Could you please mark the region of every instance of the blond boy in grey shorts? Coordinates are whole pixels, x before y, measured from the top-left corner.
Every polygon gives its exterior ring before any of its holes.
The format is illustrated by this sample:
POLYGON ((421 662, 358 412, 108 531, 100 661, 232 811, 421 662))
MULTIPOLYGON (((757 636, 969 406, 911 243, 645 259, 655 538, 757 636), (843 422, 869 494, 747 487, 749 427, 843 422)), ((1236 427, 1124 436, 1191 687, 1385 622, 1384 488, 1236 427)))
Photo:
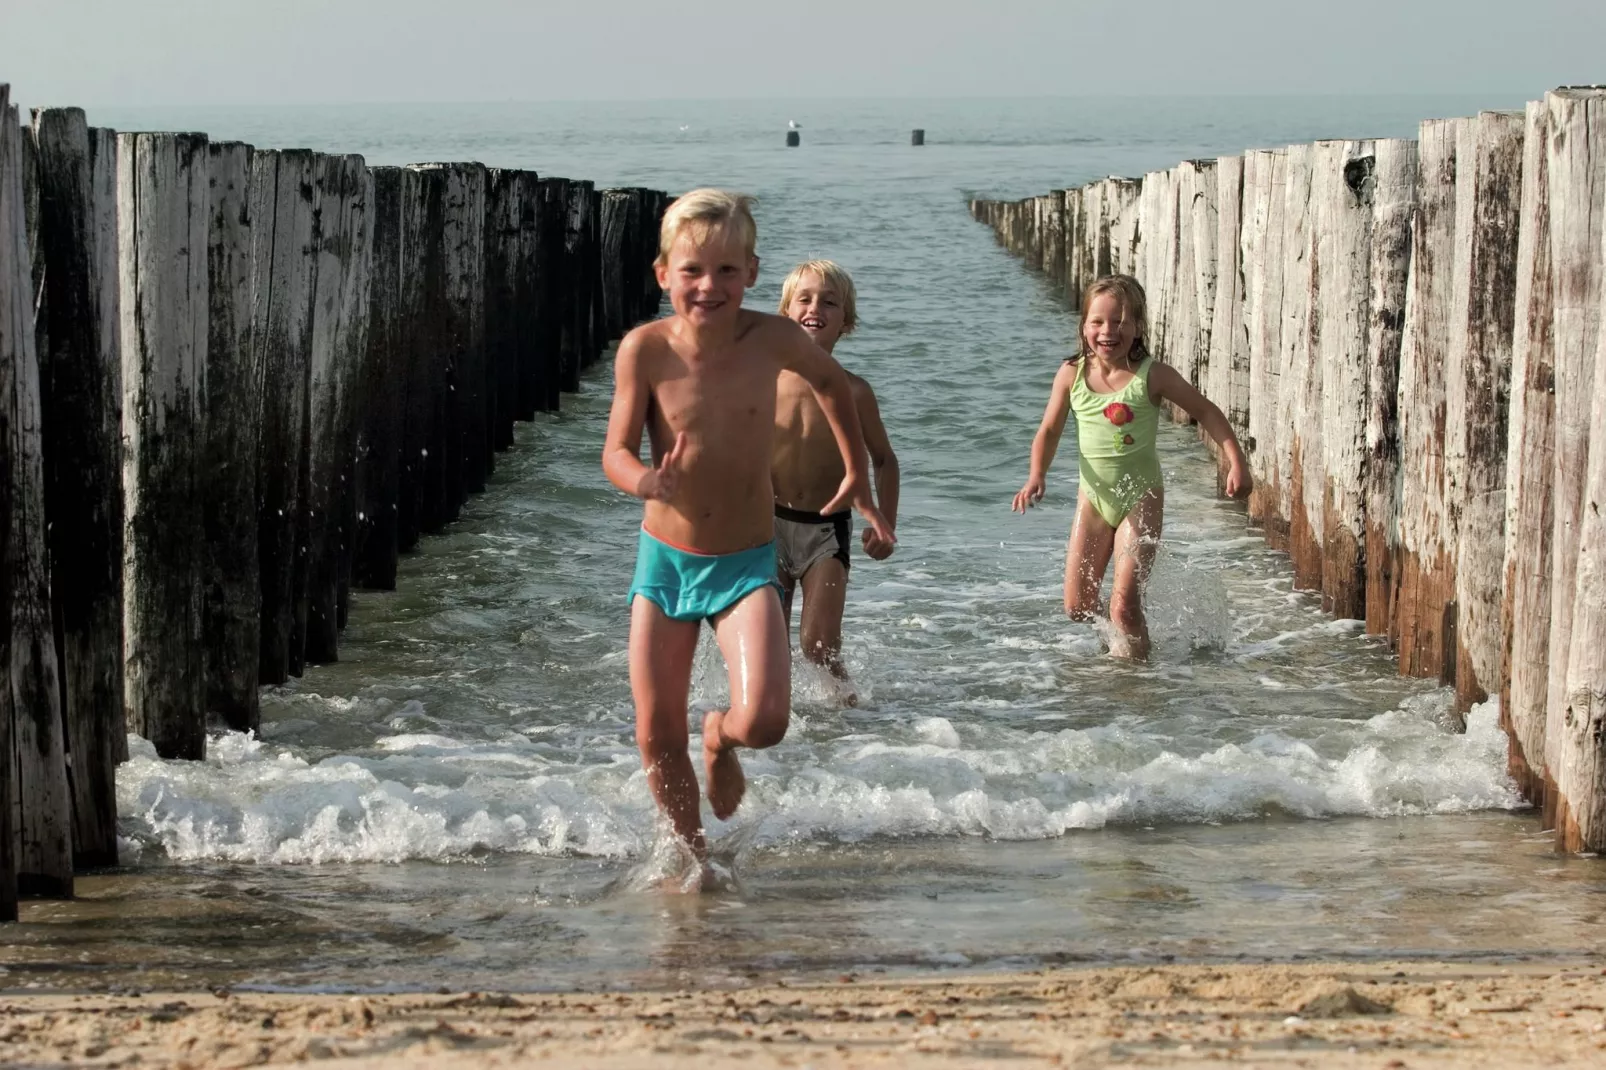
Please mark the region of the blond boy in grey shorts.
MULTIPOLYGON (((843 475, 842 459, 817 401, 801 378, 782 372, 777 384, 776 431, 772 468, 778 577, 783 591, 783 607, 789 622, 794 592, 802 590, 801 645, 804 656, 842 680, 847 678, 841 659, 841 627, 850 562, 851 512, 824 513, 819 510, 832 499, 843 475)), ((831 260, 812 260, 796 266, 783 282, 780 313, 799 323, 822 349, 831 354, 837 341, 856 327, 856 297, 851 275, 831 260)), ((863 379, 849 372, 850 388, 872 466, 876 500, 889 525, 895 527, 899 490, 899 463, 890 445, 873 390, 863 379)), ((862 533, 863 550, 874 560, 890 557, 896 545, 867 528, 862 533)))

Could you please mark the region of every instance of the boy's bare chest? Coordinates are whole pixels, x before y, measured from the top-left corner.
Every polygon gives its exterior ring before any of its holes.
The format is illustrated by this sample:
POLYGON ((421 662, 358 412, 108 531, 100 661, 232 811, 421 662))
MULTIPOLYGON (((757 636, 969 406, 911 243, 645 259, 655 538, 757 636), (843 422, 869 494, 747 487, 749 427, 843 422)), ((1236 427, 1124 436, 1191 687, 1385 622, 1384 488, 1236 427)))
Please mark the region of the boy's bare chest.
POLYGON ((715 364, 687 365, 680 374, 662 381, 655 392, 657 402, 668 423, 675 429, 689 432, 747 428, 751 425, 771 425, 776 409, 776 370, 765 361, 728 361, 715 364))

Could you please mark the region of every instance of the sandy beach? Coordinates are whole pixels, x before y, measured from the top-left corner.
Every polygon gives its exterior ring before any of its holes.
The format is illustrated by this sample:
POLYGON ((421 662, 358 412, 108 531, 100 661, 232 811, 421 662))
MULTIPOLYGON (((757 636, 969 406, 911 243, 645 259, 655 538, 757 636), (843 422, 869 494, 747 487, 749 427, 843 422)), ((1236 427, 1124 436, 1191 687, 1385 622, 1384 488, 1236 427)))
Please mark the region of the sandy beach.
POLYGON ((290 995, 218 991, 3 997, 0 1062, 9 1066, 233 1067, 311 1062, 340 1067, 490 1067, 535 1064, 608 1068, 1048 1066, 1199 1066, 1368 1068, 1597 1066, 1606 1061, 1606 962, 1595 959, 1566 963, 1449 964, 1444 962, 1067 968, 1007 974, 869 980, 845 974, 833 983, 799 986, 760 982, 740 990, 528 994, 290 995))

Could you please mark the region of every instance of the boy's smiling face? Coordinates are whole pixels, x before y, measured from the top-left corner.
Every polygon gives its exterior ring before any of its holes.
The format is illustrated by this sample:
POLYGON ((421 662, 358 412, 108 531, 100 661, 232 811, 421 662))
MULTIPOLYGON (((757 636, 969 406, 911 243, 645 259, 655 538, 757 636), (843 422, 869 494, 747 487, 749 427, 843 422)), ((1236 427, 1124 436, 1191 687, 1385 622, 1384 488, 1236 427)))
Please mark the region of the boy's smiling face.
POLYGON ((814 271, 808 271, 799 277, 785 314, 789 318, 799 323, 820 347, 830 352, 843 333, 845 314, 841 297, 836 288, 814 271))
POLYGON ((708 326, 734 321, 746 289, 756 281, 759 260, 748 252, 742 234, 735 227, 718 227, 705 233, 700 242, 689 228, 681 231, 671 247, 667 262, 656 268, 659 286, 668 292, 674 312, 693 326, 708 326))

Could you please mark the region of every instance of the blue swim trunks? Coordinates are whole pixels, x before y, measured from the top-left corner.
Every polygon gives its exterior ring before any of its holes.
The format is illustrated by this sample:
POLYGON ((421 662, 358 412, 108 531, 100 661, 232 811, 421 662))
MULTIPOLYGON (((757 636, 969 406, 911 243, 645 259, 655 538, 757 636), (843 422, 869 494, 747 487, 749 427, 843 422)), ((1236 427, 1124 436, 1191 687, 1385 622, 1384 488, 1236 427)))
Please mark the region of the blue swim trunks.
POLYGON ((637 561, 628 599, 632 604, 638 594, 655 604, 671 619, 683 621, 702 621, 729 609, 755 590, 768 586, 780 593, 776 570, 776 555, 774 542, 734 553, 718 555, 697 553, 676 547, 651 536, 643 527, 640 534, 637 561))

